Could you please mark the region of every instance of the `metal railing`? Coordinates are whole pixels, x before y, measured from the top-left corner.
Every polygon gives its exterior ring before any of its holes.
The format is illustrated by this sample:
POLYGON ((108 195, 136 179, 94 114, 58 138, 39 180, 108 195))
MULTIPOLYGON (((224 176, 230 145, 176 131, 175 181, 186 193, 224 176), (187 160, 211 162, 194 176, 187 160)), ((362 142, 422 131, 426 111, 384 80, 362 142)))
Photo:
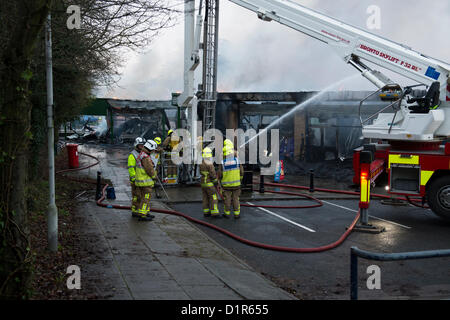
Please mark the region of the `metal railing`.
MULTIPOLYGON (((160 179, 164 184, 164 180, 169 177, 168 176, 168 169, 171 168, 176 172, 177 180, 177 182, 179 177, 180 171, 180 167, 172 162, 171 159, 171 152, 167 152, 165 151, 160 154, 160 179)), ((173 185, 178 184, 176 183, 170 183, 173 185)))
POLYGON ((368 95, 367 97, 360 101, 358 110, 358 114, 362 128, 366 122, 373 119, 381 113, 388 109, 392 107, 396 112, 394 105, 397 104, 399 109, 401 101, 403 98, 402 96, 401 98, 396 100, 387 106, 386 106, 380 110, 369 116, 367 119, 363 120, 362 118, 361 109, 365 101, 376 94, 380 93, 384 88, 381 88, 376 91, 368 95))
POLYGON ((367 97, 360 101, 358 110, 358 114, 362 128, 366 122, 373 119, 381 113, 388 109, 392 107, 394 112, 395 112, 390 126, 389 133, 391 130, 397 113, 400 109, 402 100, 408 95, 412 93, 412 89, 420 86, 424 86, 428 88, 425 84, 418 84, 417 85, 413 85, 405 87, 401 94, 399 98, 387 106, 376 112, 364 120, 362 118, 361 109, 365 101, 376 94, 380 93, 388 87, 386 86, 381 88, 376 91, 371 93, 367 97), (398 104, 396 108, 395 104, 398 104))
POLYGON ((350 300, 358 300, 358 258, 362 258, 367 260, 386 261, 412 260, 419 259, 435 258, 446 257, 450 257, 450 249, 439 250, 423 251, 414 252, 392 253, 375 253, 359 249, 356 247, 351 247, 351 259, 350 270, 351 276, 350 283, 350 300))

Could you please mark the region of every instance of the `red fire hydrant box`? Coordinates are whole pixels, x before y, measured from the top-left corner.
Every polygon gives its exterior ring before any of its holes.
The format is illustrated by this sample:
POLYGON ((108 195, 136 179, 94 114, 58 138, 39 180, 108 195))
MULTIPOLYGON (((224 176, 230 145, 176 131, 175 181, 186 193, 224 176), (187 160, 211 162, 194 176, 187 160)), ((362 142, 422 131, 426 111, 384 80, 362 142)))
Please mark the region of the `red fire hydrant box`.
POLYGON ((72 168, 78 168, 79 166, 79 157, 77 147, 78 149, 78 144, 66 144, 67 149, 68 153, 68 157, 69 167, 72 168))

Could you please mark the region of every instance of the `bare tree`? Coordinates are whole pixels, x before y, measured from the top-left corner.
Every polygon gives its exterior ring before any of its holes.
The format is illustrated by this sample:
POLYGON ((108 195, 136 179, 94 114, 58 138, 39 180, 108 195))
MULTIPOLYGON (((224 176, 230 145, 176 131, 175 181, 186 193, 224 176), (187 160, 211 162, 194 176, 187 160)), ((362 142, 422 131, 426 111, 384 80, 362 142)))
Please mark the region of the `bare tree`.
MULTIPOLYGON (((89 57, 94 56, 103 68, 94 68, 97 84, 112 84, 112 76, 117 74, 117 67, 126 61, 121 57, 126 49, 138 51, 147 47, 152 41, 163 29, 171 27, 176 23, 180 13, 179 6, 184 2, 180 0, 81 0, 77 2, 81 10, 81 29, 74 31, 84 39, 84 45, 89 57)), ((70 1, 64 1, 69 6, 70 1)))
MULTIPOLYGON (((27 197, 28 171, 30 155, 31 125, 31 114, 33 110, 39 110, 41 98, 45 97, 45 84, 43 50, 42 51, 44 21, 51 7, 54 48, 54 74, 62 81, 55 81, 56 103, 61 102, 60 107, 68 109, 81 98, 88 96, 93 85, 111 83, 112 75, 117 74, 117 67, 124 49, 139 50, 148 45, 161 29, 171 27, 176 22, 177 6, 183 2, 160 0, 81 0, 74 2, 63 0, 10 0, 0 2, 0 84, 0 297, 14 298, 23 297, 26 291, 30 265, 27 214, 27 197), (66 9, 71 4, 80 5, 82 21, 80 30, 68 30, 65 23, 68 16, 66 9), (83 90, 74 90, 74 86, 81 87, 83 90)), ((38 121, 35 126, 45 129, 46 121, 38 121)))
POLYGON ((11 298, 23 295, 28 276, 27 262, 29 262, 29 250, 27 230, 27 210, 25 193, 27 182, 27 170, 28 156, 27 151, 29 136, 31 106, 29 102, 29 94, 30 66, 32 54, 50 7, 51 0, 38 0, 30 2, 25 0, 12 3, 2 3, 1 10, 1 21, 8 34, 2 33, 4 43, 1 54, 0 95, 0 155, 0 189, 0 258, 1 262, 0 273, 0 296, 11 298), (11 15, 16 18, 15 23, 8 22, 11 15))

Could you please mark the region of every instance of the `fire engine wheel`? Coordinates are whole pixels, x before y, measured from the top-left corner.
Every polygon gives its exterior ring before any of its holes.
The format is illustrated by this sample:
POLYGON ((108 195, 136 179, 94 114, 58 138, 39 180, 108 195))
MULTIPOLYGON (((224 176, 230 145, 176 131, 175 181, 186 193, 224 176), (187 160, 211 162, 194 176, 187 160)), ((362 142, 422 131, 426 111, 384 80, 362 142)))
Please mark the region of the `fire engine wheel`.
POLYGON ((432 211, 437 215, 449 221, 450 221, 450 176, 442 176, 431 182, 431 184, 428 189, 427 194, 428 203, 432 211))

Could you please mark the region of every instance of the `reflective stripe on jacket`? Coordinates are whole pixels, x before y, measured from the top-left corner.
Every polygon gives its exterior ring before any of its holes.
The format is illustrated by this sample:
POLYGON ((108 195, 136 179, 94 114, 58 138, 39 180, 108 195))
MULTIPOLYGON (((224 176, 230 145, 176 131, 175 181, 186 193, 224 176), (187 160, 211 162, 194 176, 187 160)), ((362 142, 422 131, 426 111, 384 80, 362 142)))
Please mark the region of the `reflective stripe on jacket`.
POLYGON ((139 154, 137 150, 134 150, 129 154, 128 159, 128 170, 130 178, 130 181, 134 182, 136 175, 136 161, 139 156, 139 154))
POLYGON ((136 176, 135 185, 139 187, 148 187, 148 186, 152 187, 154 186, 154 182, 153 178, 155 178, 155 176, 152 177, 148 174, 143 165, 143 161, 149 161, 153 167, 153 165, 152 161, 149 156, 149 155, 144 152, 141 152, 138 157, 137 159, 136 166, 136 176))
POLYGON ((214 185, 214 183, 208 181, 209 171, 200 171, 201 175, 201 187, 213 187, 214 185))
POLYGON ((238 158, 234 157, 229 159, 224 159, 222 164, 223 170, 222 178, 221 182, 223 187, 236 187, 241 185, 240 180, 241 182, 240 171, 240 166, 238 158))
POLYGON ((217 182, 217 177, 215 169, 213 164, 206 164, 204 160, 200 165, 201 181, 201 187, 213 187, 215 182, 216 184, 217 182))

